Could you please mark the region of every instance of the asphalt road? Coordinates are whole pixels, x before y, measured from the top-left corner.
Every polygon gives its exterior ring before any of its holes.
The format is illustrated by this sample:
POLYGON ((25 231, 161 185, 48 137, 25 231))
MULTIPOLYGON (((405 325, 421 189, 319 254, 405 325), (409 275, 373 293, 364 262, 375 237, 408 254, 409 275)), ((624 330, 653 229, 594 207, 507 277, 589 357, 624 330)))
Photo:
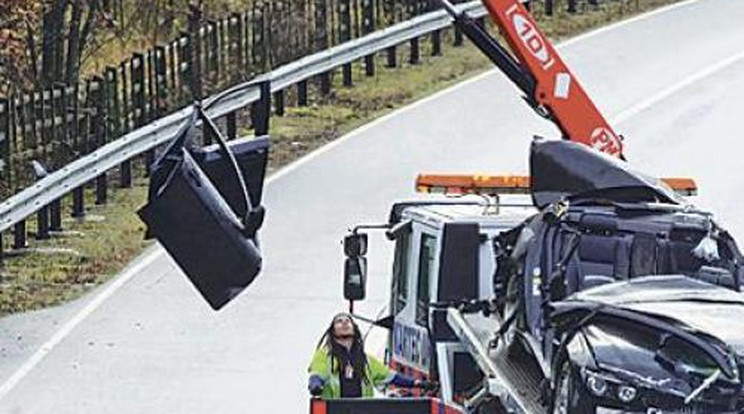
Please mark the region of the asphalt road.
MULTIPOLYGON (((285 413, 306 412, 305 368, 311 353, 332 314, 345 306, 341 296, 342 250, 339 242, 349 224, 385 221, 391 201, 412 196, 413 178, 421 171, 473 171, 526 173, 528 145, 533 134, 556 136, 554 128, 532 114, 501 75, 490 72, 363 128, 326 150, 274 176, 267 187, 265 203, 269 214, 262 233, 266 264, 264 274, 246 293, 218 314, 211 311, 166 256, 153 249, 132 264, 133 270, 79 301, 59 308, 0 319, 0 413, 285 413)), ((744 242, 744 219, 739 213, 744 187, 740 122, 744 112, 744 2, 736 0, 699 0, 571 41, 562 47, 562 53, 602 109, 626 137, 628 158, 652 174, 697 177, 702 192, 695 202, 714 211, 718 220, 744 242)), ((373 315, 386 303, 388 247, 378 242, 371 245, 369 299, 360 305, 362 313, 373 315)))

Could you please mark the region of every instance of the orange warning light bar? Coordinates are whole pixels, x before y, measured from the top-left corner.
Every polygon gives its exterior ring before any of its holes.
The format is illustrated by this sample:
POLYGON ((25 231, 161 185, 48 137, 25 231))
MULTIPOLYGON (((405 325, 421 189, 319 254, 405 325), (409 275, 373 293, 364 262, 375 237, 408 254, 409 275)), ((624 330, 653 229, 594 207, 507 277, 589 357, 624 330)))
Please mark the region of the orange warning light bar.
POLYGON ((417 177, 416 184, 416 188, 418 192, 429 193, 439 193, 460 195, 469 194, 529 194, 530 190, 530 176, 509 175, 491 176, 493 175, 441 174, 421 174, 417 177))
POLYGON ((694 179, 688 178, 684 178, 675 177, 671 178, 661 178, 661 180, 677 193, 683 196, 696 196, 698 193, 698 188, 696 183, 694 179))
MULTIPOLYGON (((416 180, 416 191, 423 193, 439 193, 455 195, 476 194, 492 195, 505 194, 530 194, 530 176, 510 175, 446 174, 419 174, 416 180)), ((662 178, 661 180, 679 194, 685 196, 692 196, 697 195, 697 186, 694 180, 689 178, 662 178)))

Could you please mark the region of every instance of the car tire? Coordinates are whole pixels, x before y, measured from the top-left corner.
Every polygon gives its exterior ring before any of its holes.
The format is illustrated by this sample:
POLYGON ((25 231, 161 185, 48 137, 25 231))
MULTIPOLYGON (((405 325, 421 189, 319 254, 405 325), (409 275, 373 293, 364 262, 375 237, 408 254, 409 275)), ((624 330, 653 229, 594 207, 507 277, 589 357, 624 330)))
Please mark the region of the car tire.
POLYGON ((553 394, 553 398, 551 412, 554 414, 596 414, 597 408, 592 396, 583 384, 577 368, 573 366, 570 361, 566 360, 560 365, 561 367, 557 374, 558 376, 553 394))

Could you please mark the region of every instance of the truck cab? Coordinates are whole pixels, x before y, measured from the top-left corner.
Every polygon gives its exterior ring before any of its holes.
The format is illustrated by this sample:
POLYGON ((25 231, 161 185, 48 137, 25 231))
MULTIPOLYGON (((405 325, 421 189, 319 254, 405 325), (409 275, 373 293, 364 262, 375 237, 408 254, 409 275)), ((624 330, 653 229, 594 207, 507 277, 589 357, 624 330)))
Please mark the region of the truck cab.
POLYGON ((500 206, 496 212, 493 205, 463 199, 456 201, 398 203, 392 208, 390 224, 400 229, 393 235, 395 248, 389 310, 392 317, 392 327, 387 352, 390 366, 410 376, 436 379, 440 384, 441 397, 448 402, 462 402, 466 395, 480 384, 482 376, 464 345, 452 335, 445 319, 446 315, 431 308, 436 305, 493 299, 494 295, 494 276, 496 272, 496 261, 492 246, 495 237, 514 228, 536 211, 530 205, 500 206))

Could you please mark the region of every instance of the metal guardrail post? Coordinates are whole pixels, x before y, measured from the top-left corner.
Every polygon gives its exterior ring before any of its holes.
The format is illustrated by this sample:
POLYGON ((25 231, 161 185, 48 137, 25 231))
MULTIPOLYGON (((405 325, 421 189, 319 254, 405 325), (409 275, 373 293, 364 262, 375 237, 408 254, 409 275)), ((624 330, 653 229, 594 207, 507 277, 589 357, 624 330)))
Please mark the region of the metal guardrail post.
POLYGON ((297 102, 298 106, 303 107, 308 105, 308 84, 305 79, 297 84, 297 102))
POLYGON ((284 116, 285 114, 285 92, 283 91, 278 91, 274 93, 274 98, 275 114, 278 116, 284 116))
MULTIPOLYGON (((458 47, 462 46, 464 43, 464 36, 462 32, 459 28, 455 28, 454 31, 454 39, 453 46, 458 47)), ((550 0, 545 0, 548 1, 550 0)))
POLYGON ((419 38, 413 38, 410 42, 410 51, 409 62, 412 66, 420 63, 420 45, 419 38))
POLYGON ((397 65, 397 48, 396 46, 392 46, 386 49, 387 58, 386 67, 391 68, 395 68, 397 65))
POLYGON ((442 32, 439 30, 432 32, 431 38, 432 44, 432 48, 431 55, 434 56, 439 56, 442 54, 441 41, 441 36, 442 32))
POLYGON ((217 138, 211 128, 203 128, 202 131, 203 131, 202 136, 203 144, 206 145, 210 145, 215 142, 217 138))
POLYGON ((237 138, 237 119, 236 112, 231 112, 226 115, 226 125, 227 139, 232 140, 237 138))
POLYGON ((13 249, 22 249, 27 247, 26 230, 26 220, 22 220, 15 224, 14 229, 14 236, 13 249))
POLYGON ((49 208, 46 206, 40 209, 37 213, 37 226, 36 239, 41 240, 50 239, 49 224, 49 208))
POLYGON ((331 76, 330 72, 327 72, 319 75, 319 83, 320 83, 319 87, 321 95, 326 96, 330 94, 332 85, 331 80, 331 76))
POLYGON ((85 185, 75 188, 72 193, 72 206, 71 217, 76 218, 83 218, 85 215, 84 197, 84 193, 85 185))
POLYGON ((260 100, 254 103, 251 110, 252 124, 255 131, 255 135, 258 136, 267 135, 269 131, 271 111, 271 88, 270 81, 266 80, 260 84, 260 100))
POLYGON ((61 205, 61 201, 58 199, 49 204, 49 208, 50 226, 50 231, 58 232, 62 231, 62 221, 61 217, 62 213, 61 205))
MULTIPOLYGON (((41 240, 47 239, 50 237, 49 228, 49 210, 47 206, 43 206, 37 213, 37 226, 36 239, 41 240)), ((36 160, 31 160, 31 168, 37 181, 42 179, 49 174, 43 164, 36 160)))

